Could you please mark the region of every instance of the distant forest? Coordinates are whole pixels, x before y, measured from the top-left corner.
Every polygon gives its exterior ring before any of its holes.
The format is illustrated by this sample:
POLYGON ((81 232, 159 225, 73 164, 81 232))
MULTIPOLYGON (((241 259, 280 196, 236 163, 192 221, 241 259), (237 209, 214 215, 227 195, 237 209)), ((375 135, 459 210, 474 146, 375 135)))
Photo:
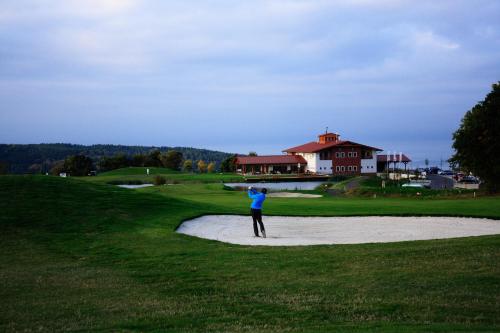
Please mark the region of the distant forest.
POLYGON ((0 173, 42 173, 49 172, 52 167, 58 162, 64 160, 68 157, 74 155, 84 155, 92 159, 96 166, 103 157, 110 157, 122 154, 131 157, 135 155, 142 154, 146 155, 153 151, 158 150, 163 153, 169 151, 174 150, 182 153, 184 159, 189 159, 194 162, 201 160, 207 162, 215 162, 218 168, 222 161, 233 154, 228 153, 203 149, 184 147, 169 147, 139 146, 109 145, 81 145, 59 143, 55 144, 0 144, 0 173))

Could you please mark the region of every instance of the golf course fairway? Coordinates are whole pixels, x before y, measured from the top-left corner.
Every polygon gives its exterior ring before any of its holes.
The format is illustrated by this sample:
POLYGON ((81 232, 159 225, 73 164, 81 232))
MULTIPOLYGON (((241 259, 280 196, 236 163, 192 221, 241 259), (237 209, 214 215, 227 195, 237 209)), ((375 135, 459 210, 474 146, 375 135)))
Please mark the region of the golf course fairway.
MULTIPOLYGON (((225 190, 220 183, 182 183, 170 186, 156 186, 139 189, 125 189, 99 181, 99 176, 80 179, 43 176, 0 176, 0 300, 0 331, 82 331, 225 332, 499 332, 500 325, 500 235, 418 241, 347 245, 281 246, 276 247, 236 245, 193 237, 175 232, 182 222, 205 215, 248 215, 249 200, 245 193, 225 190)), ((319 198, 268 198, 264 207, 266 216, 449 216, 500 219, 500 197, 458 198, 386 198, 328 197, 319 198)))

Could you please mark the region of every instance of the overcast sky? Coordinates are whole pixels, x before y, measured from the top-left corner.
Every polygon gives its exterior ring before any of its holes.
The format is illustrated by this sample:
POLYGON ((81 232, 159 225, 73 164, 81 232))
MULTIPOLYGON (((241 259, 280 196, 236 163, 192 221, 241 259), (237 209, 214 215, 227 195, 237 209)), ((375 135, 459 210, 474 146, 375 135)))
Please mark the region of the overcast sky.
POLYGON ((373 0, 329 1, 221 1, 59 0, 47 1, 0 0, 0 143, 62 142, 88 144, 103 143, 145 145, 188 146, 243 153, 253 150, 261 154, 271 154, 312 140, 327 127, 347 139, 393 151, 403 151, 415 160, 448 158, 451 153, 451 137, 464 113, 491 90, 491 84, 500 80, 500 1, 441 0, 437 1, 373 0))

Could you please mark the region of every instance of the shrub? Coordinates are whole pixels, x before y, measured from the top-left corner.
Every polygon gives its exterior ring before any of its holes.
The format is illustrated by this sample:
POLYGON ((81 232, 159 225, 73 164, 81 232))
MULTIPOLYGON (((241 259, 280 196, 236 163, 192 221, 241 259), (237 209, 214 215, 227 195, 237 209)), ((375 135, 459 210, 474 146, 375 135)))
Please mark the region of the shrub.
POLYGON ((162 185, 166 184, 166 180, 165 177, 158 175, 156 175, 153 179, 153 184, 156 185, 162 185))

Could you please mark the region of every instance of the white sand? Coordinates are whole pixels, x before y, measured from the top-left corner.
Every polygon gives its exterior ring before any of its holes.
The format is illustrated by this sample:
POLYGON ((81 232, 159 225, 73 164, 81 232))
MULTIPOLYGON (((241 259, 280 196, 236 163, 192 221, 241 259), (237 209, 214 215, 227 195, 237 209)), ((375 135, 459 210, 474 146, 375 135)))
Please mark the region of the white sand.
POLYGON ((186 221, 178 228, 177 232, 198 237, 230 243, 246 245, 287 246, 323 244, 354 244, 438 239, 500 234, 500 220, 496 220, 476 218, 439 217, 379 217, 375 216, 365 217, 304 217, 264 216, 263 220, 268 238, 254 237, 253 232, 252 220, 250 216, 220 215, 206 215, 192 220, 186 221))
POLYGON ((295 192, 274 192, 267 194, 266 197, 285 198, 317 198, 322 197, 322 195, 314 194, 307 194, 295 192))

